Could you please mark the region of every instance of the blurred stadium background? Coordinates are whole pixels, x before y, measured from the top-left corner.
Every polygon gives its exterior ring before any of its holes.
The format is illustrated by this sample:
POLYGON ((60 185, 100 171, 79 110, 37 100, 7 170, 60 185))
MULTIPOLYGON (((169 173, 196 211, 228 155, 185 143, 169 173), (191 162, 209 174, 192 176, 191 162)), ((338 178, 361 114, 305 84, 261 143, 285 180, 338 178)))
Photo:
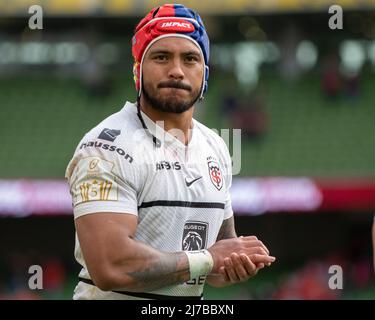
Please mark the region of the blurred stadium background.
MULTIPOLYGON (((206 289, 207 299, 375 299, 375 291, 372 266, 371 227, 375 210, 375 10, 375 0, 314 1, 302 0, 214 0, 194 1, 179 1, 197 10, 203 16, 212 44, 209 89, 204 101, 197 111, 197 118, 212 128, 242 128, 242 164, 240 174, 234 177, 232 192, 238 234, 257 234, 278 258, 277 263, 248 283, 221 290, 206 289), (328 285, 328 267, 335 264, 341 265, 344 272, 344 290, 329 290, 328 285), (328 9, 331 4, 340 4, 345 12, 343 30, 330 30, 328 9)), ((163 1, 131 0, 84 1, 56 0, 30 1, 22 0, 12 1, 0 0, 0 7, 0 244, 0 299, 71 299, 79 268, 74 259, 74 227, 69 192, 63 178, 66 166, 83 134, 107 116, 121 108, 126 100, 134 101, 136 96, 132 79, 132 64, 130 42, 134 27, 141 16, 163 1), (31 291, 28 287, 28 267, 34 264, 41 265, 44 271, 44 289, 31 291), (28 29, 29 5, 40 4, 44 12, 43 30, 28 29)))

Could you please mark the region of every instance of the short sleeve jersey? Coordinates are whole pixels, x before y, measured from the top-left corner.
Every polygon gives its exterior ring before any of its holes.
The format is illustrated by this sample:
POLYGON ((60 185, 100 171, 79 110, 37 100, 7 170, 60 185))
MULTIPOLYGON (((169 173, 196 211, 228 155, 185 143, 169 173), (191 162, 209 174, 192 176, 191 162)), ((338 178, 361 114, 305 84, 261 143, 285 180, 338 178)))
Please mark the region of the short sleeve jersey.
MULTIPOLYGON (((107 118, 86 134, 79 144, 67 168, 66 173, 72 198, 75 219, 84 215, 100 212, 109 212, 136 215, 138 222, 135 239, 163 252, 191 251, 205 249, 214 244, 223 221, 233 215, 229 190, 231 183, 231 159, 225 142, 216 133, 194 119, 190 142, 186 147, 177 137, 178 132, 165 132, 161 123, 154 122, 141 111, 141 118, 135 104, 127 102, 121 110, 107 118)), ((75 258, 81 264, 80 281, 75 290, 73 299, 129 299, 162 297, 198 297, 202 295, 205 278, 194 279, 182 284, 173 285, 150 292, 133 294, 127 291, 105 292, 90 283, 90 277, 76 235, 75 258)))

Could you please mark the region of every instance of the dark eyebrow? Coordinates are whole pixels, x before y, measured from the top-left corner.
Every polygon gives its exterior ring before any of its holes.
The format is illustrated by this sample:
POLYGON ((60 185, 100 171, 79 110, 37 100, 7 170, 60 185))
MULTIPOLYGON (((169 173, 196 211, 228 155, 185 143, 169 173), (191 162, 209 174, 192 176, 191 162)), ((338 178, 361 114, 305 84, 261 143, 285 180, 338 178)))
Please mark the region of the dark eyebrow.
MULTIPOLYGON (((148 54, 151 55, 165 54, 172 54, 172 52, 165 50, 161 49, 159 50, 152 51, 148 54)), ((181 53, 181 55, 186 56, 192 55, 200 57, 200 53, 196 51, 192 50, 191 50, 181 53)))
POLYGON ((171 52, 164 50, 154 50, 156 51, 152 51, 151 50, 150 55, 161 54, 170 54, 171 52))
POLYGON ((158 54, 165 53, 163 54, 171 53, 169 51, 165 50, 154 50, 156 51, 151 51, 150 54, 158 54))
POLYGON ((191 55, 200 56, 200 53, 196 51, 190 50, 192 51, 188 51, 183 53, 182 54, 186 56, 191 55))

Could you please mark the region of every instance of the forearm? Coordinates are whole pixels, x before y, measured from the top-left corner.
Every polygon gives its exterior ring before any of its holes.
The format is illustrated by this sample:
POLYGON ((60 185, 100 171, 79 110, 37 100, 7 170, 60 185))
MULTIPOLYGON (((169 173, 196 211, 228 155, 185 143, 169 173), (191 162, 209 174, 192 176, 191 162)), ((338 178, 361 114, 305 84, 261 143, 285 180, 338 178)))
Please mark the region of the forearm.
MULTIPOLYGON (((131 243, 127 246, 132 248, 132 254, 128 253, 128 257, 121 261, 119 261, 117 270, 120 275, 124 272, 127 280, 127 286, 128 290, 141 291, 153 290, 170 285, 181 283, 188 281, 190 277, 189 264, 188 258, 184 252, 168 253, 162 253, 152 248, 134 240, 130 239, 131 243)), ((217 241, 224 239, 233 238, 237 237, 234 226, 234 220, 232 216, 231 218, 224 220, 217 237, 217 241)), ((231 285, 219 274, 212 274, 207 276, 206 282, 210 285, 216 287, 221 287, 231 285)))
POLYGON ((114 275, 112 284, 110 290, 120 290, 120 289, 132 291, 152 291, 163 287, 188 281, 190 277, 188 258, 184 252, 166 253, 161 252, 133 239, 129 239, 129 243, 126 250, 126 255, 111 264, 112 271, 114 275))
POLYGON ((137 226, 137 218, 129 214, 101 213, 102 212, 83 216, 75 220, 76 228, 80 246, 89 273, 96 286, 105 291, 117 290, 134 291, 152 291, 166 286, 186 282, 190 277, 188 258, 184 252, 166 253, 155 249, 148 245, 134 239, 137 226))
POLYGON ((235 229, 234 217, 233 216, 225 220, 223 220, 223 222, 218 234, 216 241, 222 240, 225 239, 236 238, 237 236, 235 229))

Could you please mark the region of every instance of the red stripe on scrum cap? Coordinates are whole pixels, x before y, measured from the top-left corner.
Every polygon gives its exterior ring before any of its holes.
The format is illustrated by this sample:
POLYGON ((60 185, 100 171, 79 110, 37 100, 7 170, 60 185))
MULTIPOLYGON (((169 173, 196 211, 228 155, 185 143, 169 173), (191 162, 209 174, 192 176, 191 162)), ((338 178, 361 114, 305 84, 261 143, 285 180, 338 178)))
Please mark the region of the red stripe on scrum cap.
POLYGON ((183 19, 175 18, 176 19, 171 19, 163 20, 159 21, 155 26, 157 30, 163 33, 176 33, 174 32, 181 33, 189 33, 194 32, 195 28, 193 24, 188 21, 183 19))
POLYGON ((165 5, 158 7, 156 7, 149 12, 138 24, 135 29, 135 33, 139 31, 142 28, 149 22, 155 18, 164 17, 171 17, 171 18, 175 17, 175 11, 174 4, 165 4, 165 5))
POLYGON ((162 6, 161 6, 157 15, 156 16, 156 17, 161 16, 171 16, 171 17, 175 16, 175 11, 174 4, 166 4, 162 6))

